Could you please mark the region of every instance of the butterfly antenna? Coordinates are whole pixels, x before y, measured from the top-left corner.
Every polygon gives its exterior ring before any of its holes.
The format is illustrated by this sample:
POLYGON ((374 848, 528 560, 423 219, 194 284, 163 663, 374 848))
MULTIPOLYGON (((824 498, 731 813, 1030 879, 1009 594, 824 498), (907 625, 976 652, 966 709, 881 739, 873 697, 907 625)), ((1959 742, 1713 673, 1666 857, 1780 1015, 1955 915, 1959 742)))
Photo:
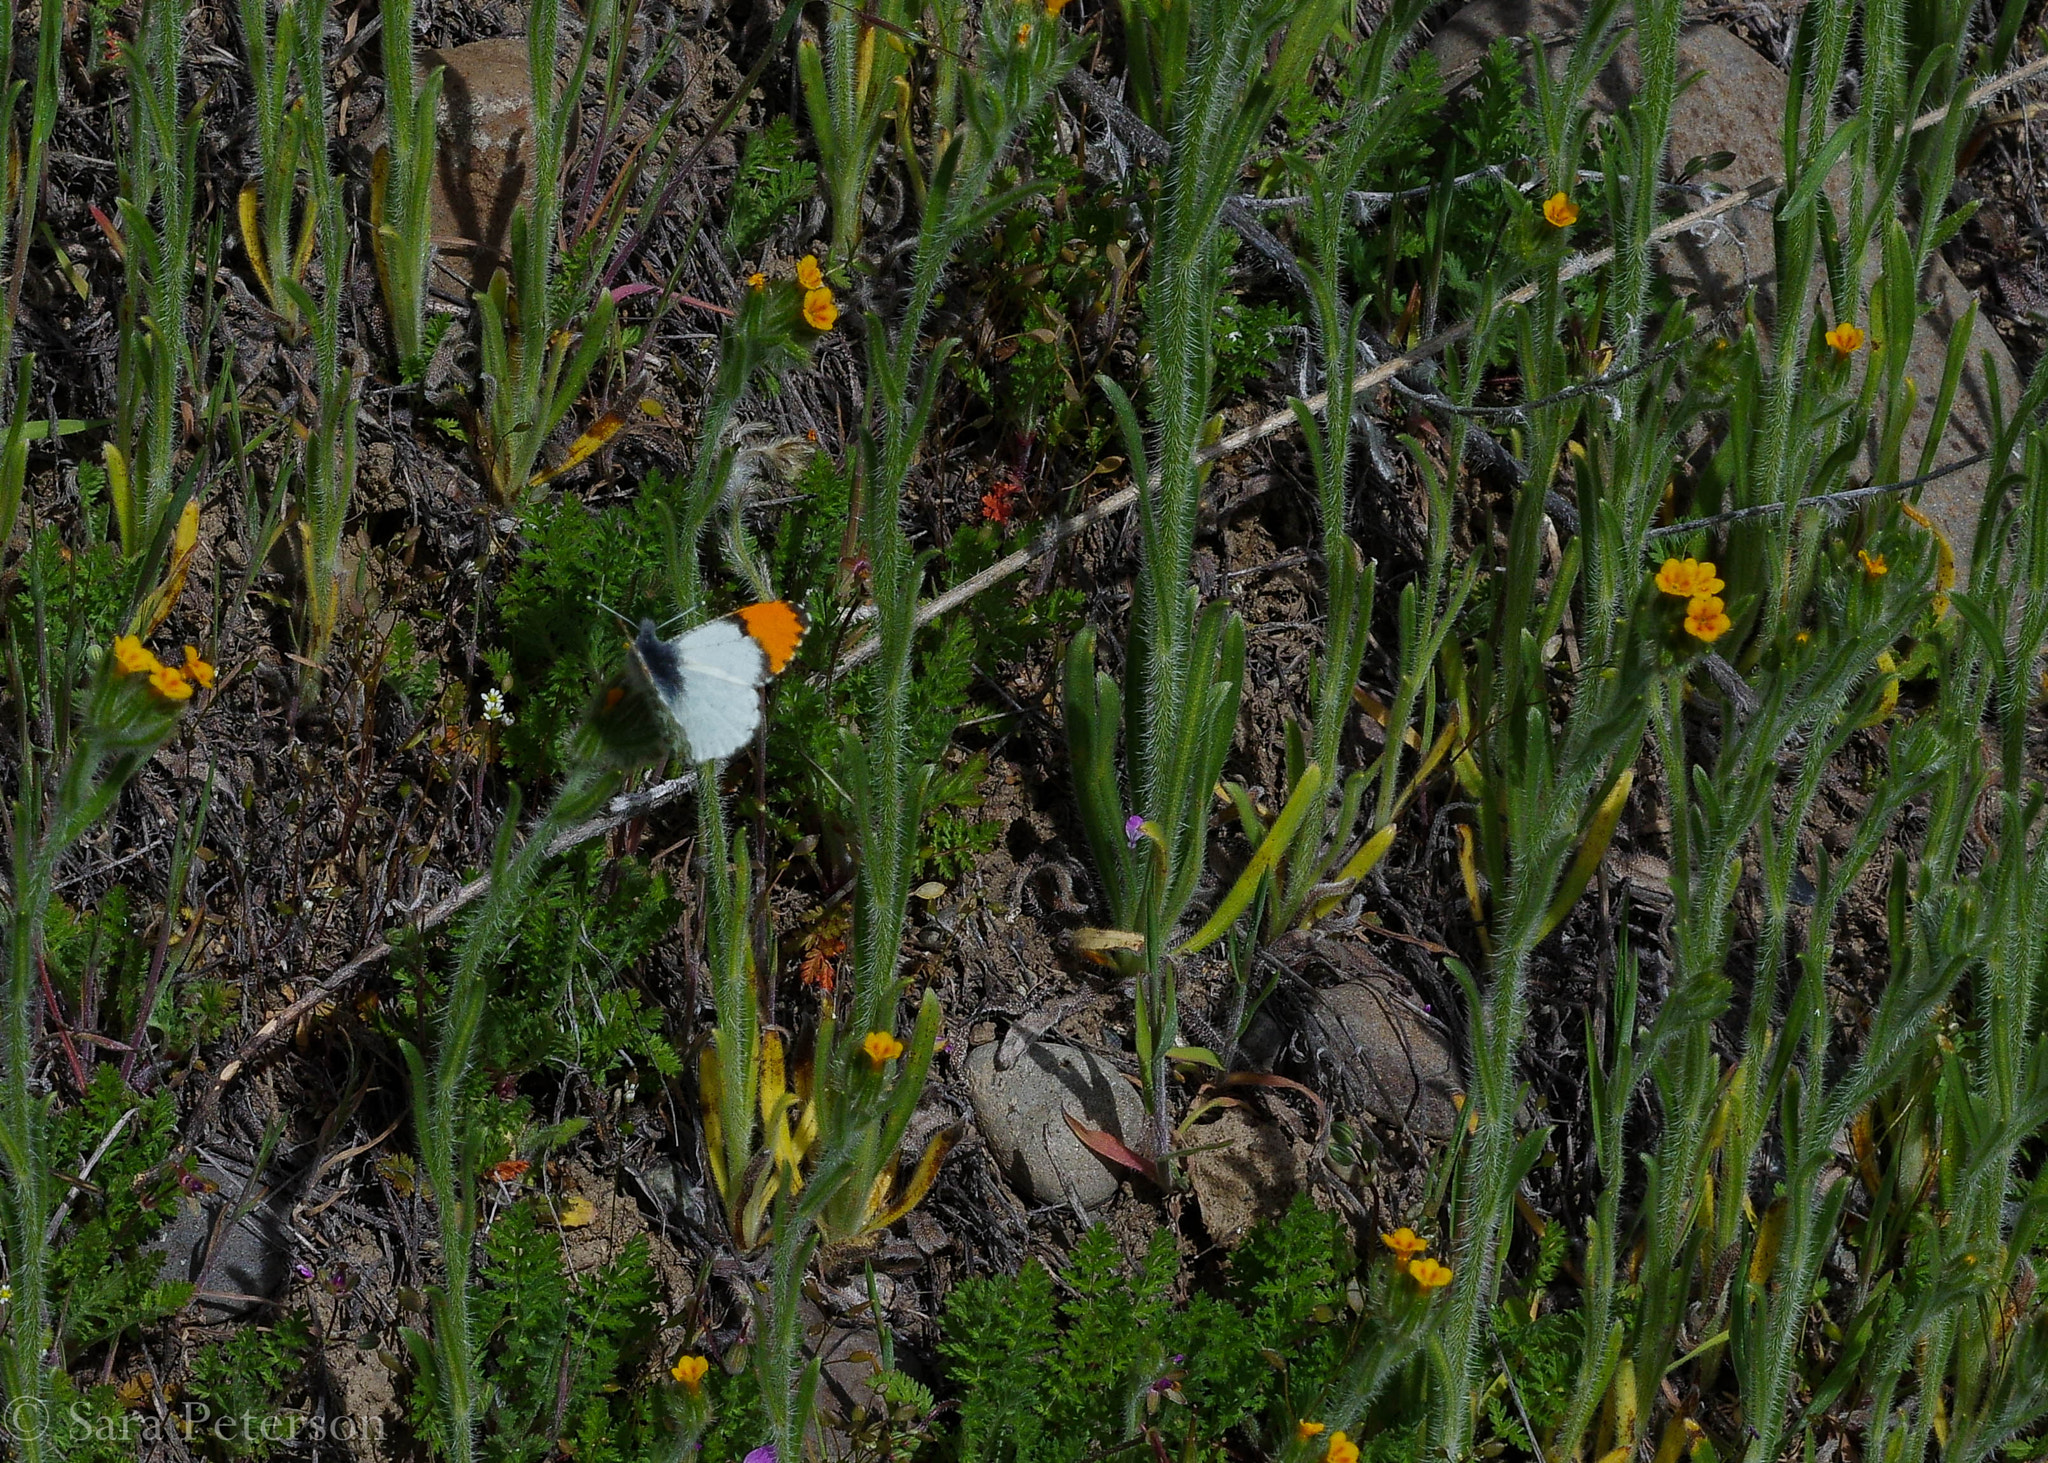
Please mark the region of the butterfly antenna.
POLYGON ((590 601, 599 608, 611 614, 629 629, 637 628, 637 623, 594 596, 590 601))

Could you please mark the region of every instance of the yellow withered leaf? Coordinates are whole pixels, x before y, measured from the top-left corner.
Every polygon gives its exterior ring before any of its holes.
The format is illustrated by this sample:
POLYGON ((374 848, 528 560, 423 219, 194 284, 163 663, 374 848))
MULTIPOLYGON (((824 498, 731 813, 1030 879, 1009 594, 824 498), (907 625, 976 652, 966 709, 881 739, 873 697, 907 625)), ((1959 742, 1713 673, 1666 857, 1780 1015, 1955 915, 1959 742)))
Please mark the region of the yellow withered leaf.
POLYGON ((145 597, 136 617, 136 633, 146 636, 156 630, 168 616, 182 592, 197 545, 199 522, 199 506, 196 498, 186 501, 173 535, 171 560, 164 580, 145 597))
POLYGON ((1935 542, 1937 554, 1935 589, 1930 608, 1936 620, 1946 617, 1950 606, 1950 591, 1954 588, 1957 576, 1954 552, 1950 540, 1932 519, 1909 502, 1901 502, 1901 509, 1908 518, 1929 532, 1935 542))
POLYGON ((1539 934, 1539 939, 1547 937, 1560 926, 1587 887, 1609 846, 1633 785, 1633 767, 1625 769, 1597 808, 1578 852, 1557 890, 1539 934))
POLYGON ((783 1049, 780 1036, 771 1030, 761 1036, 758 1063, 758 1085, 760 1110, 764 1126, 768 1124, 787 1090, 783 1049))
POLYGON ((1139 932, 1089 927, 1081 927, 1072 933, 1073 948, 1084 951, 1119 950, 1142 951, 1145 945, 1145 936, 1139 932))
POLYGON ((580 1195, 572 1195, 566 1197, 555 1206, 553 1218, 558 1228, 569 1229, 587 1227, 594 1222, 597 1216, 596 1206, 588 1199, 580 1195))
POLYGON ((1484 905, 1476 857, 1476 847, 1473 831, 1469 825, 1459 824, 1457 828, 1459 839, 1459 860, 1463 882, 1471 913, 1475 921, 1484 927, 1484 905))
POLYGON ((1757 1230, 1747 1274, 1748 1283, 1754 1287, 1761 1287, 1768 1282, 1774 1268, 1783 1233, 1787 1210, 1785 1200, 1779 1199, 1768 1207, 1757 1230))
POLYGON ((948 1127, 932 1136, 910 1177, 903 1186, 895 1204, 871 1221, 870 1228, 886 1229, 908 1214, 922 1199, 932 1186, 941 1163, 958 1136, 958 1130, 948 1127))
POLYGON ((238 201, 238 214, 245 250, 252 269, 267 298, 276 305, 275 291, 262 246, 260 224, 260 195, 257 186, 252 183, 242 188, 238 201))
POLYGON ((618 412, 608 411, 598 417, 572 444, 561 463, 553 468, 537 472, 529 479, 528 487, 539 486, 578 467, 602 450, 625 426, 626 418, 618 412))
POLYGON ((1889 651, 1879 653, 1876 662, 1876 668, 1885 679, 1878 706, 1859 726, 1866 729, 1879 725, 1890 718, 1898 704, 1901 688, 1897 662, 1889 651))

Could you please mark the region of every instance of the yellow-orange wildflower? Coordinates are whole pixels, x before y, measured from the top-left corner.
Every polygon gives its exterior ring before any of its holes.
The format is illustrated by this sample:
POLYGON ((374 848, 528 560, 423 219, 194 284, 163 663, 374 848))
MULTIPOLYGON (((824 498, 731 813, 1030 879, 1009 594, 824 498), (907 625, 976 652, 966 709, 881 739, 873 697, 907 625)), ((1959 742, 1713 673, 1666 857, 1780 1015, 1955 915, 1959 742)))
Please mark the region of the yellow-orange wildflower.
POLYGON ((1711 561, 1702 561, 1689 558, 1667 558, 1659 570, 1655 582, 1660 592, 1684 599, 1717 594, 1726 586, 1718 575, 1716 565, 1711 561))
POLYGON ((798 263, 796 269, 797 283, 807 292, 825 287, 821 269, 814 255, 806 255, 798 263))
POLYGON ((1684 625, 1686 632, 1704 643, 1712 643, 1731 628, 1731 622, 1725 611, 1725 605, 1718 596, 1702 595, 1691 600, 1688 605, 1684 625))
POLYGON ((1360 1449, 1341 1431, 1332 1434, 1325 1456, 1327 1463, 1359 1463, 1360 1449))
POLYGON ((161 666, 149 676, 149 687, 158 695, 170 701, 182 701, 190 699, 194 693, 193 684, 175 667, 161 666))
POLYGON ((822 332, 831 330, 836 322, 839 312, 830 289, 819 287, 808 289, 804 297, 802 311, 804 320, 812 329, 822 332))
POLYGON ((873 1031, 863 1039, 862 1048, 876 1069, 880 1070, 885 1063, 901 1056, 904 1050, 904 1044, 891 1033, 884 1031, 873 1031))
POLYGON ((1875 554, 1862 550, 1858 550, 1859 558, 1867 575, 1873 579, 1881 577, 1889 572, 1888 565, 1882 553, 1875 554))
POLYGON ((1562 190, 1553 194, 1542 206, 1543 217, 1553 226, 1561 229, 1576 223, 1580 216, 1580 209, 1562 190))
POLYGON ((709 1368, 709 1361, 703 1355, 685 1354, 678 1358, 671 1371, 673 1378, 693 1393, 698 1392, 709 1368))
POLYGON ((1398 1258, 1404 1261, 1427 1250, 1429 1242, 1417 1234, 1411 1227, 1403 1226, 1391 1233, 1382 1233, 1382 1241, 1398 1258))
POLYGON ((1852 322, 1841 322, 1825 333, 1825 341, 1837 354, 1838 359, 1845 360, 1868 342, 1865 332, 1852 322))
POLYGON ((1297 1440, 1305 1442, 1325 1431, 1326 1424, 1320 1422, 1305 1420, 1298 1420, 1295 1427, 1295 1433, 1297 1440))
POLYGON ((184 655, 183 665, 179 669, 186 678, 198 686, 211 689, 215 679, 215 668, 202 659, 194 646, 187 644, 183 647, 184 655))
POLYGON ((749 275, 746 282, 750 289, 757 291, 764 290, 767 283, 767 276, 762 272, 757 271, 749 275))
POLYGON ((1453 1277, 1451 1268, 1431 1258, 1425 1257, 1410 1261, 1407 1268, 1410 1275, 1425 1292, 1447 1285, 1453 1277))
POLYGON ((114 640, 113 652, 116 668, 125 674, 152 673, 162 669, 161 661, 141 643, 139 636, 125 635, 114 640))

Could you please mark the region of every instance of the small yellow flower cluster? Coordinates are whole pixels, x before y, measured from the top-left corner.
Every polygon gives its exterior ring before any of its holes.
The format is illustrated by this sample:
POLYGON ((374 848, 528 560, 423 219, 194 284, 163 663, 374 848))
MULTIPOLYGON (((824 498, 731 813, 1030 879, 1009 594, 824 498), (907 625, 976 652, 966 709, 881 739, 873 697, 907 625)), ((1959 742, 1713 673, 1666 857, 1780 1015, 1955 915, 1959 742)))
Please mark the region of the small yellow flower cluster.
POLYGON ((876 1070, 880 1071, 887 1062, 901 1056, 904 1050, 904 1044, 891 1033, 884 1031, 875 1031, 867 1034, 862 1043, 863 1050, 876 1070))
POLYGON ((826 285, 820 268, 814 256, 806 255, 797 265, 797 281, 804 291, 803 306, 803 319, 812 329, 822 332, 830 331, 838 318, 838 309, 831 291, 826 285))
POLYGON ((1382 1241, 1394 1255, 1396 1262, 1425 1292, 1437 1289, 1450 1282, 1453 1273, 1451 1268, 1425 1255, 1430 1243, 1406 1225, 1392 1232, 1382 1234, 1382 1241))
POLYGON ((1685 631, 1704 643, 1712 643, 1732 627, 1719 592, 1726 587, 1712 561, 1667 558, 1658 573, 1655 582, 1661 592, 1687 601, 1685 631))
MULTIPOLYGON (((825 282, 821 267, 814 255, 806 255, 797 263, 796 282, 802 293, 802 318, 810 328, 821 333, 830 331, 836 323, 839 313, 835 298, 825 282)), ((770 280, 765 273, 758 271, 748 276, 746 283, 754 291, 765 290, 770 280)))
POLYGON ((199 687, 212 688, 215 677, 214 668, 200 657, 195 647, 188 644, 183 647, 184 655, 182 665, 167 665, 144 646, 138 636, 127 635, 116 638, 113 649, 114 662, 119 673, 130 675, 148 675, 151 690, 164 699, 175 702, 188 701, 199 687))

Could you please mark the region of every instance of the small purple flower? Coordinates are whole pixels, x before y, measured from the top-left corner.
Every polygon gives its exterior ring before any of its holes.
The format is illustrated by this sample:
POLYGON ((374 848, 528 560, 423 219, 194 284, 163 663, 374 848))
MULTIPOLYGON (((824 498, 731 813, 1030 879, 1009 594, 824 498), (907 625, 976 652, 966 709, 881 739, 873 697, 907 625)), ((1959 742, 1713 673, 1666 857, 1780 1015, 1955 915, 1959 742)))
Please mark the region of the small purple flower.
POLYGON ((771 1443, 762 1445, 751 1451, 746 1455, 744 1463, 776 1463, 777 1456, 775 1446, 771 1443))
POLYGON ((1145 822, 1141 816, 1134 814, 1127 818, 1124 828, 1127 844, 1131 848, 1135 848, 1145 836, 1145 822))
POLYGON ((301 1261, 293 1265, 294 1272, 302 1282, 311 1282, 315 1277, 315 1270, 311 1265, 301 1261))
POLYGON ((345 1294, 352 1287, 353 1279, 346 1265, 337 1265, 329 1277, 328 1283, 332 1292, 337 1295, 345 1294))

